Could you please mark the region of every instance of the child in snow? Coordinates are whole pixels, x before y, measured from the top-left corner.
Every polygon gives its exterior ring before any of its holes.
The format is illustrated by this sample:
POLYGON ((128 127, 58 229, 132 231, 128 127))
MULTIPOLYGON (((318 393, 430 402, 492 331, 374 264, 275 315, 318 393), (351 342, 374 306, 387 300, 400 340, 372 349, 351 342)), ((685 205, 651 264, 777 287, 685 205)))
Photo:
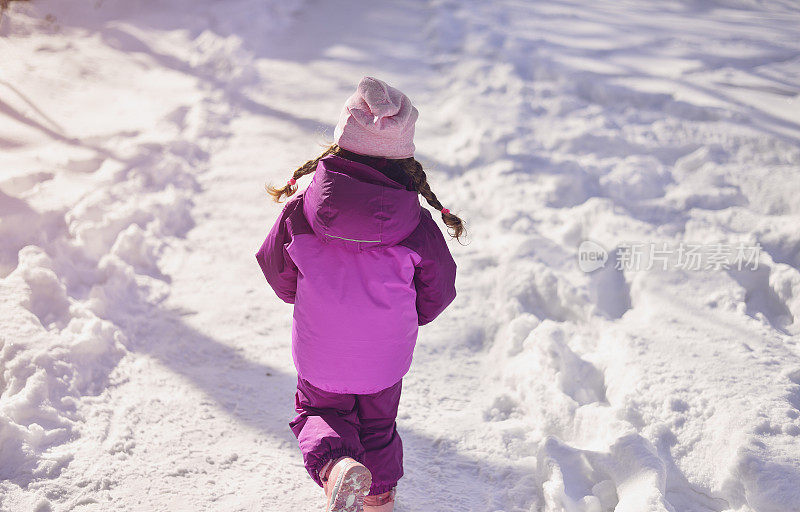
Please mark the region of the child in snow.
POLYGON ((292 356, 299 376, 294 404, 298 414, 289 424, 300 446, 309 476, 326 491, 328 512, 387 512, 393 510, 395 486, 403 474, 401 440, 395 427, 402 380, 409 369, 419 327, 432 321, 455 299, 456 266, 440 230, 428 210, 420 206, 418 193, 437 211, 456 239, 464 232, 461 219, 444 208, 429 187, 424 170, 414 158, 413 134, 418 111, 404 94, 374 77, 364 77, 344 107, 334 133, 334 143, 319 157, 298 168, 283 188, 267 187, 276 200, 296 193, 296 180, 309 173, 315 173, 309 186, 286 204, 256 256, 267 281, 281 299, 294 305, 292 332, 292 356))

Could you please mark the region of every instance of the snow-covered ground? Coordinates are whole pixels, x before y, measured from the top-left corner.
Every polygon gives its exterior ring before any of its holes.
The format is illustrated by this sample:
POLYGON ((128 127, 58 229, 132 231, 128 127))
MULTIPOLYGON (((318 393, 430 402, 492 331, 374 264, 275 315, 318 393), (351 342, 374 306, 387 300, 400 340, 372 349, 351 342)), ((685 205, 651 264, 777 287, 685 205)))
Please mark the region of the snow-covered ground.
POLYGON ((800 512, 800 7, 790 0, 554 1, 172 0, 159 2, 36 0, 12 3, 0 27, 0 511, 321 511, 321 491, 307 477, 290 430, 295 375, 289 350, 291 307, 273 296, 252 256, 282 207, 266 199, 264 182, 280 183, 330 139, 341 105, 363 75, 376 76, 405 91, 418 107, 417 152, 442 203, 467 221, 468 245, 450 244, 459 267, 457 300, 438 320, 422 329, 412 371, 406 378, 399 420, 406 461, 396 511, 800 512), (589 273, 579 268, 579 255, 606 255, 605 265, 589 273), (699 249, 701 268, 686 264, 688 248, 699 249), (747 254, 725 268, 718 256, 747 254))

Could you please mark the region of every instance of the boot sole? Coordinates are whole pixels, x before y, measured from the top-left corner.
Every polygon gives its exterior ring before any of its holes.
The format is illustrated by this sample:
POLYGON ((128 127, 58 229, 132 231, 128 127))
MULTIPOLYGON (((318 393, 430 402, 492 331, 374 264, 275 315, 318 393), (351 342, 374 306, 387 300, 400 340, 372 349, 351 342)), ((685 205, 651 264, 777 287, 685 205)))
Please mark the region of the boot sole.
POLYGON ((363 509, 363 497, 368 494, 372 481, 371 475, 368 469, 364 465, 354 462, 342 469, 332 490, 329 507, 327 508, 327 512, 361 512, 363 509))

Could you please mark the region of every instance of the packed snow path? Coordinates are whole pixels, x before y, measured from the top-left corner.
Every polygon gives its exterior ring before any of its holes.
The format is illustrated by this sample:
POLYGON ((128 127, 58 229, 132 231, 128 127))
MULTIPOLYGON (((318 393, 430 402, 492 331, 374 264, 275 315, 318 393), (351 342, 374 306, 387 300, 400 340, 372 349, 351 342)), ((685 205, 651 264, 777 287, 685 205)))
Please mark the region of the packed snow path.
POLYGON ((800 11, 790 2, 733 0, 672 2, 368 1, 301 2, 259 0, 150 2, 37 0, 12 4, 0 26, 0 511, 321 511, 320 490, 308 479, 287 423, 292 416, 295 378, 289 350, 291 307, 276 299, 252 256, 282 207, 266 199, 263 182, 280 183, 329 141, 342 103, 362 75, 378 76, 408 94, 419 109, 417 153, 441 202, 468 221, 469 245, 450 244, 459 268, 457 301, 434 323, 421 329, 414 365, 405 382, 398 425, 405 445, 405 475, 399 487, 396 511, 565 511, 569 512, 800 511, 800 148, 800 11), (757 270, 618 269, 614 249, 629 243, 761 244, 757 270), (587 239, 607 248, 606 267, 586 274, 577 267, 578 246, 587 239))

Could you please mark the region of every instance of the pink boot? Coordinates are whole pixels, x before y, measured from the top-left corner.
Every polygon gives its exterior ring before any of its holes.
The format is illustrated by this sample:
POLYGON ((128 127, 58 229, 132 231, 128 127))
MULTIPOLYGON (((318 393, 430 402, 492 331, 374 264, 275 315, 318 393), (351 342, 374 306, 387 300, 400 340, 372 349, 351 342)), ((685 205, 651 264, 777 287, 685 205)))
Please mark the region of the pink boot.
POLYGON ((362 512, 364 496, 369 492, 372 479, 371 474, 367 468, 362 464, 349 457, 341 457, 326 464, 319 473, 327 498, 326 512, 362 512))
POLYGON ((381 494, 375 495, 368 495, 364 497, 364 512, 391 512, 393 511, 396 488, 392 488, 391 490, 381 494))

